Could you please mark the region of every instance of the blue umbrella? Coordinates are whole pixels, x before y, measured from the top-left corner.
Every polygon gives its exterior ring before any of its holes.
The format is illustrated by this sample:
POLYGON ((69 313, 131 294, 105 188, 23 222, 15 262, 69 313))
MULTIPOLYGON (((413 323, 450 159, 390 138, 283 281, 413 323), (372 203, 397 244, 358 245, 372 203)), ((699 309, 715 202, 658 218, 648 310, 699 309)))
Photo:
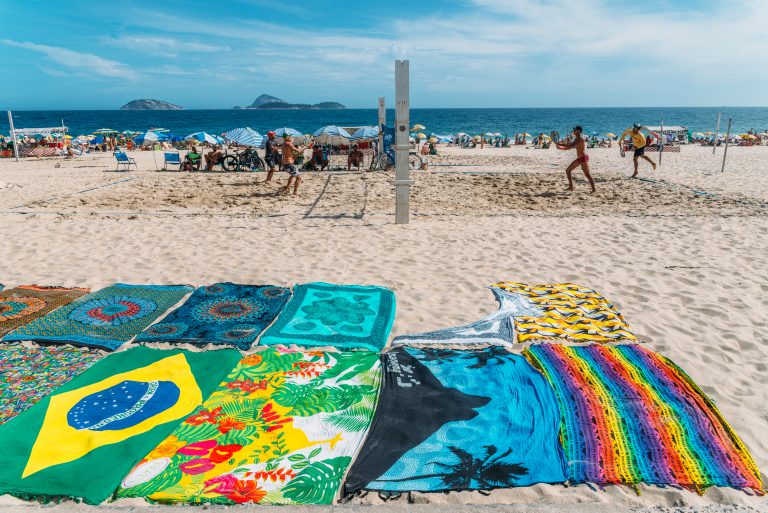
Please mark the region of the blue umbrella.
POLYGON ((196 140, 200 142, 212 144, 220 144, 224 141, 219 137, 203 131, 187 135, 184 139, 188 140, 191 139, 196 140))
POLYGON ((314 139, 321 144, 340 145, 349 143, 352 136, 345 130, 337 126, 329 125, 319 129, 312 134, 314 139))
POLYGON ((134 138, 133 139, 134 143, 141 145, 146 145, 148 146, 154 144, 154 143, 162 140, 161 135, 156 133, 152 131, 148 131, 134 138))
POLYGON ((292 128, 283 127, 274 130, 277 142, 282 144, 284 135, 291 135, 293 138, 303 140, 305 136, 300 132, 292 128))
POLYGON ((258 147, 263 147, 265 143, 265 138, 261 134, 249 127, 242 128, 237 128, 224 133, 224 138, 228 140, 244 146, 258 147))
POLYGON ((352 140, 368 140, 377 138, 379 135, 379 128, 375 126, 367 126, 359 129, 351 135, 352 140))

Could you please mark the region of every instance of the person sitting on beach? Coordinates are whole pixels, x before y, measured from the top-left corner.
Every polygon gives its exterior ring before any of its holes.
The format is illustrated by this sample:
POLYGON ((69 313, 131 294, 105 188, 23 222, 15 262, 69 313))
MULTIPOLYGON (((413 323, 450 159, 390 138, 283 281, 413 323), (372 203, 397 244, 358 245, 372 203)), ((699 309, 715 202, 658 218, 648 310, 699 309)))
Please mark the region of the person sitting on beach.
POLYGON ((429 153, 429 142, 427 141, 425 141, 421 148, 421 154, 424 155, 428 155, 429 153))
POLYGON ((183 171, 191 171, 195 170, 199 171, 202 158, 196 147, 192 145, 186 155, 183 167, 183 171))
POLYGON ((641 131, 644 127, 638 124, 634 124, 632 128, 624 131, 619 138, 619 142, 620 148, 626 136, 630 136, 635 149, 633 157, 634 171, 632 178, 636 177, 638 173, 638 163, 640 158, 642 158, 650 163, 655 171, 656 167, 656 163, 644 154, 646 145, 646 137, 641 131))
POLYGON ((312 152, 312 157, 310 162, 313 168, 319 169, 321 171, 328 167, 329 167, 329 160, 326 156, 326 153, 321 145, 314 145, 312 152))
POLYGON ((293 195, 298 197, 298 191, 302 178, 298 166, 294 163, 297 156, 303 154, 304 146, 295 147, 292 142, 292 137, 286 133, 283 138, 284 142, 282 148, 282 161, 283 169, 289 173, 289 177, 288 182, 285 188, 285 192, 289 192, 292 182, 295 180, 293 195))
POLYGON ((212 151, 205 155, 206 167, 206 171, 211 171, 213 168, 219 161, 223 155, 223 153, 218 145, 215 145, 212 150, 212 151))
POLYGON ((351 170, 351 167, 357 167, 357 170, 360 172, 363 161, 364 155, 356 143, 352 148, 348 155, 348 162, 347 167, 348 171, 351 170))
POLYGON ((276 170, 276 166, 280 160, 279 157, 279 153, 277 149, 275 139, 276 135, 274 131, 269 131, 267 134, 267 139, 265 143, 265 162, 268 168, 268 171, 266 180, 267 182, 271 181, 272 177, 276 170))
POLYGON ((593 193, 596 191, 594 182, 591 176, 588 163, 589 157, 585 151, 586 144, 584 140, 581 136, 583 130, 581 126, 576 126, 573 130, 574 140, 566 144, 560 143, 555 143, 558 149, 567 150, 575 148, 577 153, 577 157, 566 169, 566 174, 568 181, 568 190, 573 192, 573 183, 572 172, 575 168, 580 166, 584 174, 589 182, 593 193))

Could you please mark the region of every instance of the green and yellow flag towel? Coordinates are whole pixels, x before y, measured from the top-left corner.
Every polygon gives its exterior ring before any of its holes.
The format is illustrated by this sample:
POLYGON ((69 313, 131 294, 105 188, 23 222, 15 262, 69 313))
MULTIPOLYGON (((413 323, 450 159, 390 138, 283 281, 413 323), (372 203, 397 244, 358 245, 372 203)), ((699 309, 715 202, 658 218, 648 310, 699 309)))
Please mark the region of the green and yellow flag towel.
POLYGON ((177 350, 160 350, 138 347, 102 359, 85 372, 0 428, 0 452, 3 456, 3 463, 0 467, 0 492, 26 498, 74 497, 95 505, 110 497, 123 478, 142 457, 175 429, 179 423, 198 407, 237 364, 241 354, 234 349, 199 353, 177 350))

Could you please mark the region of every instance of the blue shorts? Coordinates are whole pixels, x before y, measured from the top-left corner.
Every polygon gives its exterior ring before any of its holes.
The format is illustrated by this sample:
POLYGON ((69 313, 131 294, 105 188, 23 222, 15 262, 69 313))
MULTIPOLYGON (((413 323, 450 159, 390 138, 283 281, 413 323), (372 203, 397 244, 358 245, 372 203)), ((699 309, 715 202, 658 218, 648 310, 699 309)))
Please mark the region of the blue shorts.
POLYGON ((298 177, 300 176, 299 167, 295 164, 284 164, 284 170, 290 174, 290 176, 294 177, 298 177))

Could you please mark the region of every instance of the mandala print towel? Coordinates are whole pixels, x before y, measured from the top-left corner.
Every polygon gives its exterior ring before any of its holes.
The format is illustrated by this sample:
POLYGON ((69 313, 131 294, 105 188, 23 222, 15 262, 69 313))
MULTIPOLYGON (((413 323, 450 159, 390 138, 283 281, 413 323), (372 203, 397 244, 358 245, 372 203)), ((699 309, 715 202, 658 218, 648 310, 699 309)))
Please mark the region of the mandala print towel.
POLYGON ((346 495, 353 495, 362 490, 397 492, 414 491, 428 492, 490 489, 530 485, 536 483, 560 483, 566 480, 565 459, 558 439, 559 419, 554 392, 541 374, 531 367, 524 357, 494 347, 476 351, 457 351, 441 349, 420 349, 400 347, 382 355, 384 367, 384 382, 371 432, 349 473, 344 487, 346 495))
POLYGON ((90 504, 97 504, 108 498, 135 463, 161 441, 209 395, 236 364, 241 355, 235 350, 224 350, 196 353, 176 350, 166 351, 138 347, 107 356, 46 398, 0 427, 0 452, 4 457, 0 470, 0 494, 7 493, 24 498, 47 498, 68 497, 79 498, 90 504))
POLYGON ((4 341, 31 340, 41 342, 60 342, 99 348, 112 351, 132 338, 193 290, 191 286, 162 286, 117 284, 80 298, 46 315, 41 317, 5 336, 4 341))
POLYGON ((714 485, 760 489, 762 485, 755 463, 746 448, 712 403, 682 370, 669 360, 637 345, 609 347, 596 345, 569 347, 553 344, 541 344, 527 349, 525 353, 532 363, 542 370, 555 388, 560 406, 563 425, 562 434, 568 460, 570 481, 578 482, 676 485, 699 489, 714 485))
POLYGON ((59 307, 67 304, 88 293, 90 289, 84 288, 46 287, 34 285, 25 285, 0 292, 0 337, 18 327, 46 314, 59 307))
POLYGON ((172 312, 160 322, 151 326, 136 338, 136 343, 155 342, 166 342, 189 343, 197 345, 213 344, 234 346, 242 350, 248 350, 260 333, 272 322, 282 309, 291 294, 290 289, 268 285, 264 286, 240 285, 229 283, 218 283, 205 287, 198 288, 182 306, 172 312))
POLYGON ((345 349, 366 349, 378 351, 385 347, 395 314, 395 297, 393 292, 384 288, 373 286, 335 285, 323 283, 310 283, 294 286, 294 294, 277 320, 264 334, 259 342, 267 345, 286 344, 296 344, 300 346, 332 346, 345 349))
POLYGON ((4 423, 30 407, 57 388, 83 372, 103 355, 99 351, 65 346, 26 347, 19 343, 0 344, 0 424, 4 423))
POLYGON ((515 317, 515 329, 518 342, 525 342, 533 339, 552 338, 559 338, 577 342, 600 342, 637 341, 620 312, 602 296, 593 290, 570 283, 546 285, 530 285, 514 282, 502 282, 493 286, 521 296, 541 310, 543 314, 526 317, 515 317))
POLYGON ((540 316, 543 312, 535 307, 526 299, 519 295, 508 293, 501 289, 490 288, 499 304, 499 309, 485 318, 466 325, 420 334, 398 336, 393 339, 392 345, 409 345, 416 344, 421 345, 438 344, 442 345, 449 344, 462 345, 483 344, 505 346, 513 346, 514 338, 514 317, 523 316, 540 316))
POLYGON ((336 496, 342 477, 366 434, 373 415, 381 377, 378 354, 360 351, 341 353, 293 352, 270 349, 244 358, 206 403, 139 463, 123 481, 118 497, 147 496, 150 500, 164 502, 218 503, 331 504, 336 496))

